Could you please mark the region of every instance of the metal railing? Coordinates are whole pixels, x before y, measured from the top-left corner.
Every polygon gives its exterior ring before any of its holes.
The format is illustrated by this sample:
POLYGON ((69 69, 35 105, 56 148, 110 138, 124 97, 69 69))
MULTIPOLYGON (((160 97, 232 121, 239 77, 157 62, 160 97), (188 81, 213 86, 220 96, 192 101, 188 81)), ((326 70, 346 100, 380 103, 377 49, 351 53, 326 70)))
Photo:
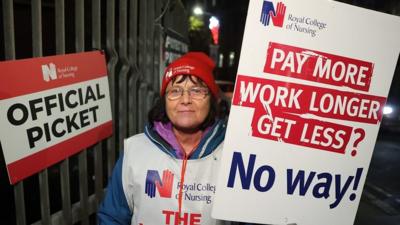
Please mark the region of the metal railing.
POLYGON ((77 0, 73 1, 55 0, 51 1, 39 0, 2 0, 2 30, 4 53, 0 60, 10 60, 29 57, 38 57, 46 55, 54 55, 103 49, 106 54, 111 98, 113 121, 113 136, 29 178, 14 185, 15 220, 17 225, 34 224, 81 224, 85 225, 96 223, 95 213, 103 197, 105 188, 120 150, 123 148, 123 139, 143 130, 147 112, 157 98, 160 86, 160 78, 163 67, 162 56, 162 43, 165 37, 164 27, 168 27, 183 37, 187 37, 184 8, 178 0, 77 0), (40 198, 34 198, 30 194, 38 189, 40 198), (21 34, 31 27, 31 37, 21 34))

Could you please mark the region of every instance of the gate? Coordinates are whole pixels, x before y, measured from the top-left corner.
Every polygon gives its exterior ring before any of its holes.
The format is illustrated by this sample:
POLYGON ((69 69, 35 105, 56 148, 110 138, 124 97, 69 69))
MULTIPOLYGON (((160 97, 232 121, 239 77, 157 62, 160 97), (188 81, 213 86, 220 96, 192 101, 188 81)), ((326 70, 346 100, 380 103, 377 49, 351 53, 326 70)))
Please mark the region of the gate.
MULTIPOLYGON (((13 195, 3 198, 2 208, 9 207, 3 213, 8 215, 1 216, 0 223, 5 224, 15 223, 19 225, 32 224, 95 224, 97 208, 104 195, 107 182, 119 153, 123 146, 123 139, 134 134, 142 132, 148 110, 157 98, 166 55, 165 44, 166 37, 172 37, 182 43, 187 43, 186 12, 180 0, 69 0, 2 0, 0 24, 2 33, 0 41, 3 45, 0 49, 0 61, 88 51, 103 49, 106 54, 110 88, 113 122, 113 136, 19 183, 12 187, 2 181, 2 197, 13 191, 13 195)), ((1 158, 1 179, 6 180, 4 159, 1 158)))

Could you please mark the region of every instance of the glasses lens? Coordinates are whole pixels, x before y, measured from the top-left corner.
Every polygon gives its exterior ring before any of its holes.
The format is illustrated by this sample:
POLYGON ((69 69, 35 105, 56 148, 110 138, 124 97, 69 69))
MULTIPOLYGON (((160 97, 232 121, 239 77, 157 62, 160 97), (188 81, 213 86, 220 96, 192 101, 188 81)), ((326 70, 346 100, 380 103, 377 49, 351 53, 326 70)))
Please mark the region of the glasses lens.
POLYGON ((194 87, 188 90, 190 92, 190 96, 195 99, 201 99, 205 98, 208 93, 208 89, 203 87, 194 87))
POLYGON ((175 88, 171 88, 167 93, 167 97, 171 100, 173 100, 177 99, 182 96, 183 90, 184 89, 177 87, 173 87, 175 88))

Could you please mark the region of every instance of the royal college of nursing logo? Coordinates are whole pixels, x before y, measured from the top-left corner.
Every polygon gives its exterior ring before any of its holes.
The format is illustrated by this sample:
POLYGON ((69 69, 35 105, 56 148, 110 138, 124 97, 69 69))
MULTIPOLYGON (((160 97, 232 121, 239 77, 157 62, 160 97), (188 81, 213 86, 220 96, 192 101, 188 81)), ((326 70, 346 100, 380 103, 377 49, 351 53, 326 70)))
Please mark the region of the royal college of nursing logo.
POLYGON ((173 68, 169 69, 166 73, 166 78, 168 78, 172 77, 173 74, 172 69, 173 68))
POLYGON ((50 63, 41 65, 42 73, 43 80, 47 82, 58 79, 71 78, 75 78, 78 72, 78 66, 74 65, 69 65, 61 67, 56 66, 54 63, 50 62, 50 63))
POLYGON ((272 20, 273 25, 277 27, 282 27, 283 25, 285 15, 286 11, 286 7, 282 2, 278 2, 276 9, 271 1, 264 1, 263 4, 261 12, 260 21, 264 26, 269 26, 270 21, 272 20))
POLYGON ((147 172, 145 184, 145 194, 147 194, 150 198, 154 198, 156 194, 156 189, 158 192, 160 197, 165 198, 171 198, 174 174, 170 171, 168 170, 164 170, 163 173, 162 179, 161 179, 157 170, 148 170, 147 172))
POLYGON ((57 79, 57 74, 56 65, 54 63, 50 63, 47 65, 45 64, 41 66, 42 68, 42 73, 44 81, 49 82, 51 80, 53 80, 57 79))

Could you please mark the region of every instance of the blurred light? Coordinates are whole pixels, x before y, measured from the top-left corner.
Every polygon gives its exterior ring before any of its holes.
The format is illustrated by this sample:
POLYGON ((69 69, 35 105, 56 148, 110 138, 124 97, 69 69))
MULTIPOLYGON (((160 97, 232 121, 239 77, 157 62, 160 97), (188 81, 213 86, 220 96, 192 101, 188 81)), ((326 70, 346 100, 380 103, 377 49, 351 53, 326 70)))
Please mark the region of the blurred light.
POLYGON ((209 29, 213 29, 214 27, 218 27, 219 29, 219 22, 218 18, 214 17, 216 16, 211 16, 211 18, 209 20, 210 24, 209 22, 209 29))
POLYGON ((196 15, 203 15, 204 14, 203 10, 200 6, 196 6, 195 8, 194 6, 193 13, 196 15))
POLYGON ((389 106, 385 106, 383 110, 383 114, 386 115, 391 114, 393 112, 393 108, 389 106))
POLYGON ((219 61, 218 59, 219 63, 218 61, 218 67, 221 68, 223 67, 224 56, 221 52, 219 55, 219 61))
POLYGON ((235 57, 235 54, 232 50, 229 54, 229 65, 230 67, 233 66, 235 57))
POLYGON ((214 44, 216 45, 218 44, 219 36, 219 21, 215 16, 211 16, 209 20, 209 28, 211 31, 214 44))

